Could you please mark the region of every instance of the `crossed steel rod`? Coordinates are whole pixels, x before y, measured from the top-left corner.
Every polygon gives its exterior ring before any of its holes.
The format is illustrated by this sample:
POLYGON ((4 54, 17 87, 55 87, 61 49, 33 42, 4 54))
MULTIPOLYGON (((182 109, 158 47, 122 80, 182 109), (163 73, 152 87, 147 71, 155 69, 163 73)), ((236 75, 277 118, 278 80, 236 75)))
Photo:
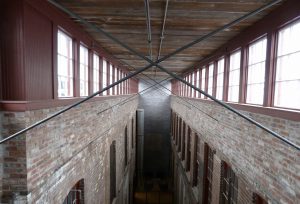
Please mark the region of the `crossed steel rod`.
POLYGON ((145 67, 146 69, 150 66, 154 66, 158 67, 162 71, 168 73, 169 75, 187 85, 211 99, 220 105, 233 112, 244 119, 261 128, 275 137, 295 148, 300 151, 300 147, 296 144, 292 142, 275 132, 261 124, 249 117, 245 115, 223 102, 210 95, 191 84, 180 77, 161 66, 159 63, 184 50, 194 45, 211 37, 216 34, 237 24, 244 20, 257 14, 266 9, 271 7, 276 4, 283 0, 275 0, 233 21, 195 40, 181 47, 159 59, 155 62, 133 49, 110 34, 98 27, 88 22, 76 14, 70 11, 56 2, 52 0, 47 0, 55 6, 79 21, 86 26, 104 35, 120 45, 141 58, 150 63, 149 65, 145 67))
POLYGON ((150 64, 142 68, 137 69, 135 72, 131 73, 118 81, 113 83, 89 96, 65 108, 42 120, 37 122, 30 126, 0 141, 0 144, 26 132, 31 129, 55 117, 84 102, 105 91, 126 80, 144 71, 153 66, 157 67, 162 71, 168 73, 169 75, 187 85, 211 99, 220 105, 226 108, 231 111, 260 128, 264 130, 272 135, 277 138, 293 147, 298 150, 300 150, 300 147, 296 144, 283 137, 277 133, 259 123, 247 116, 241 113, 225 103, 219 100, 196 87, 175 74, 169 71, 163 67, 159 65, 159 63, 184 50, 204 40, 209 38, 217 33, 229 28, 250 17, 278 3, 283 0, 276 0, 271 2, 266 5, 235 20, 226 25, 207 34, 199 38, 194 41, 183 46, 171 53, 159 59, 155 62, 136 51, 127 45, 111 35, 100 28, 88 22, 79 16, 65 8, 56 2, 52 0, 47 0, 55 6, 71 16, 71 17, 75 18, 88 27, 98 32, 103 34, 120 45, 136 55, 140 57, 150 63, 150 64))

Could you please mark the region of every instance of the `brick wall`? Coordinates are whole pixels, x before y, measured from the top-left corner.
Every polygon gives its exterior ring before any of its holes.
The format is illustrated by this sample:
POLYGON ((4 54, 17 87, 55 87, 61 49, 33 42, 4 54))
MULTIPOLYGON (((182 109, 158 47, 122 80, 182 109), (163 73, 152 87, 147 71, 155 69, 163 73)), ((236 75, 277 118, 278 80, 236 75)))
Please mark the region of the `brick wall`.
MULTIPOLYGON (((0 176, 1 178, 0 183, 1 191, 1 196, 6 201, 9 197, 13 197, 17 195, 16 192, 22 195, 27 194, 26 165, 26 145, 25 136, 21 136, 0 146, 1 150, 0 157, 0 163, 1 172, 0 176)), ((10 135, 25 127, 26 122, 25 113, 7 113, 0 113, 1 117, 1 138, 5 135, 10 135)))
MULTIPOLYGON (((186 99, 188 102, 184 101, 177 97, 171 96, 171 107, 194 131, 198 133, 201 141, 206 143, 217 152, 214 156, 214 171, 213 188, 214 196, 213 203, 218 203, 219 190, 220 186, 216 180, 218 180, 217 175, 220 175, 220 166, 222 160, 229 164, 238 177, 238 203, 247 203, 251 202, 253 192, 256 192, 266 200, 273 203, 299 203, 300 197, 300 179, 299 175, 300 169, 300 153, 279 140, 227 110, 215 104, 202 102, 202 100, 186 99)), ((300 144, 300 122, 278 118, 260 114, 244 112, 247 115, 282 135, 295 143, 300 144)))
MULTIPOLYGON (((128 158, 130 166, 134 161, 135 157, 130 155, 135 153, 131 146, 131 126, 132 118, 134 117, 138 102, 137 98, 132 99, 127 103, 111 108, 110 107, 129 97, 127 96, 120 96, 93 102, 87 102, 69 111, 26 133, 26 144, 23 137, 23 146, 15 152, 23 151, 22 154, 14 155, 18 160, 22 160, 23 167, 21 172, 25 172, 25 179, 22 191, 27 188, 28 192, 27 199, 28 203, 62 203, 72 186, 81 179, 84 179, 85 199, 85 203, 109 203, 109 147, 113 140, 116 140, 117 197, 122 190, 125 176, 124 167, 124 136, 125 126, 128 125, 128 158)), ((2 135, 7 135, 45 117, 62 108, 63 107, 54 108, 28 111, 17 113, 2 112, 2 116, 3 123, 2 135)), ((9 178, 6 185, 10 187, 16 188, 15 182, 18 182, 13 178, 9 178)), ((13 162, 9 162, 4 161, 5 166, 14 164, 13 162)), ((134 169, 129 167, 128 174, 134 169)), ((11 171, 7 171, 10 177, 12 175, 11 171)), ((9 144, 17 141, 15 140, 6 144, 9 144)), ((8 150, 4 149, 5 155, 8 150)))

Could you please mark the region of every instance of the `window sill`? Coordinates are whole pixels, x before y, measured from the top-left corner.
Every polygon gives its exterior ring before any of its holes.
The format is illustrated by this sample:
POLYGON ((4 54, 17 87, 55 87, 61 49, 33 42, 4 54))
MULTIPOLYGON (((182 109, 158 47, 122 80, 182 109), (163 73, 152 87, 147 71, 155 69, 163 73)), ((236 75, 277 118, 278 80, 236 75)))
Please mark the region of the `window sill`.
MULTIPOLYGON (((43 109, 59 107, 63 106, 67 106, 77 102, 83 99, 83 97, 72 97, 68 98, 60 98, 51 100, 33 101, 0 101, 0 111, 8 111, 21 112, 33 110, 43 109)), ((129 95, 111 95, 107 96, 95 96, 95 97, 88 100, 87 102, 105 101, 106 100, 112 99, 118 97, 122 97, 127 96, 129 95)))
MULTIPOLYGON (((296 121, 300 121, 300 110, 289 109, 274 107, 264 107, 259 105, 247 104, 242 104, 231 102, 225 102, 225 103, 238 110, 243 111, 254 113, 261 114, 273 117, 276 117, 289 120, 296 121)), ((214 101, 206 99, 196 98, 188 97, 184 97, 192 100, 199 101, 205 103, 217 105, 214 101)))

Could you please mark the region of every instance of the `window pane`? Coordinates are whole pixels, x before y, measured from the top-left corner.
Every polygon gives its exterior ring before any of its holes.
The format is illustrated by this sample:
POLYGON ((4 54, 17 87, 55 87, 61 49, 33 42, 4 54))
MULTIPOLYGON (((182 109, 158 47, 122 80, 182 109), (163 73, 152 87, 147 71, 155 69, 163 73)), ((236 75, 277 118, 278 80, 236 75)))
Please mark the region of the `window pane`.
POLYGON ((58 87, 58 97, 72 97, 73 95, 73 83, 74 79, 73 72, 73 50, 72 39, 68 36, 59 30, 58 32, 57 39, 57 48, 58 46, 57 55, 57 61, 58 87))
MULTIPOLYGON (((118 78, 118 69, 119 68, 115 67, 114 72, 115 72, 114 77, 114 82, 118 81, 117 76, 118 78)), ((115 91, 115 95, 119 94, 118 93, 118 86, 116 86, 118 85, 114 86, 115 91)))
MULTIPOLYGON (((103 59, 103 67, 102 74, 103 72, 102 78, 103 76, 102 81, 102 87, 105 88, 107 87, 107 64, 106 60, 103 59)), ((107 91, 105 91, 104 90, 103 95, 107 95, 107 91)))
POLYGON ((300 91, 299 93, 300 85, 300 71, 299 67, 300 61, 300 26, 300 22, 299 20, 294 23, 286 27, 279 31, 278 36, 277 58, 276 65, 275 93, 274 94, 274 105, 276 106, 289 108, 300 109, 300 91))
MULTIPOLYGON (((118 78, 120 81, 121 77, 121 72, 122 71, 118 70, 118 78)), ((120 94, 121 96, 121 84, 118 84, 119 95, 120 94)))
POLYGON ((241 51, 237 51, 230 55, 229 78, 228 93, 228 101, 234 102, 238 102, 239 98, 239 90, 240 72, 240 65, 241 55, 241 51))
MULTIPOLYGON (((199 77, 200 73, 199 69, 197 69, 196 76, 196 87, 199 88, 199 77)), ((196 92, 196 96, 198 99, 199 95, 199 93, 197 90, 196 92)))
POLYGON ((80 46, 80 96, 87 96, 88 94, 88 49, 85 47, 81 45, 80 46))
POLYGON ((99 91, 99 56, 96 54, 94 54, 93 57, 93 76, 94 80, 92 81, 94 81, 93 90, 94 93, 98 91, 99 91))
POLYGON ((246 102, 249 103, 262 105, 263 103, 264 93, 265 71, 266 50, 267 42, 267 38, 265 37, 254 43, 249 46, 249 51, 248 70, 247 89, 247 93, 246 102))
MULTIPOLYGON (((110 86, 113 82, 113 68, 112 64, 109 63, 109 84, 110 86)), ((113 88, 110 88, 109 91, 109 95, 113 95, 113 88)))
MULTIPOLYGON (((195 72, 193 72, 192 75, 192 85, 196 86, 195 85, 195 72)), ((195 90, 192 88, 191 87, 192 91, 192 97, 194 97, 195 90)))
POLYGON ((217 99, 222 100, 223 98, 223 90, 224 74, 224 58, 222 58, 222 59, 218 61, 218 67, 217 80, 216 97, 217 99))
MULTIPOLYGON (((204 68, 202 69, 201 84, 201 90, 205 92, 205 87, 206 89, 205 85, 205 81, 206 69, 204 68)), ((205 95, 201 94, 201 98, 204 98, 204 96, 205 95)))
POLYGON ((214 64, 210 64, 209 66, 209 70, 208 83, 208 94, 211 95, 212 95, 213 87, 213 78, 214 64))

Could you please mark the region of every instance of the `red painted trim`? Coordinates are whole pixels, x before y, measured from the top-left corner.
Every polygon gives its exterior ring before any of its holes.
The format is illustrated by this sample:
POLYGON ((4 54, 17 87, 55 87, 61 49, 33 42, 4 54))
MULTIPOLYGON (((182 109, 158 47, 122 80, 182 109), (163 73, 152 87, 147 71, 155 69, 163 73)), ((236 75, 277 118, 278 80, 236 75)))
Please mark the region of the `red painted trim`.
MULTIPOLYGON (((194 84, 197 88, 197 69, 195 69, 193 73, 194 73, 194 84)), ((196 90, 193 90, 194 94, 193 94, 195 98, 196 96, 196 90)))
POLYGON ((245 46, 247 47, 241 47, 241 54, 240 71, 240 78, 239 95, 239 103, 246 103, 247 85, 248 67, 248 50, 249 46, 245 46))
POLYGON ((272 106, 272 94, 274 90, 272 87, 273 86, 272 84, 275 78, 272 76, 274 76, 275 68, 274 64, 275 58, 275 48, 277 43, 276 42, 275 33, 268 33, 267 36, 267 45, 266 64, 265 76, 264 93, 264 99, 263 106, 269 107, 267 106, 272 106))
POLYGON ((73 39, 73 44, 74 60, 73 58, 74 66, 74 86, 73 84, 74 90, 74 96, 76 97, 80 97, 80 63, 80 42, 77 41, 77 39, 73 39))
MULTIPOLYGON (((259 114, 268 115, 266 116, 276 117, 289 120, 296 121, 300 121, 300 110, 293 110, 280 108, 270 107, 265 107, 247 104, 242 104, 226 102, 225 103, 238 110, 256 113, 259 114)), ((194 100, 195 100, 199 102, 207 103, 211 105, 217 105, 214 101, 202 99, 194 98, 189 98, 187 99, 194 100)))
MULTIPOLYGON (((112 64, 112 75, 111 73, 112 77, 112 82, 110 83, 114 83, 115 81, 115 68, 112 64)), ((112 95, 116 95, 115 91, 115 87, 113 87, 112 90, 112 95)))
POLYGON ((54 99, 58 99, 58 76, 57 78, 58 72, 57 50, 57 38, 58 28, 56 24, 52 23, 52 34, 53 32, 52 40, 52 44, 53 48, 52 53, 53 53, 52 60, 53 60, 52 67, 53 77, 52 75, 53 83, 53 95, 54 99))
MULTIPOLYGON (((110 65, 111 65, 109 61, 107 61, 107 66, 106 67, 107 71, 106 69, 107 77, 107 86, 111 84, 110 79, 110 65)), ((108 89, 107 91, 107 95, 111 95, 111 89, 108 89)))
MULTIPOLYGON (((201 69, 200 67, 199 69, 199 87, 201 91, 202 89, 202 76, 203 72, 202 72, 203 68, 201 69)), ((201 98, 202 96, 201 95, 203 94, 199 93, 199 97, 197 98, 201 98)))
MULTIPOLYGON (((205 90, 204 90, 207 94, 208 90, 208 85, 209 71, 209 64, 207 64, 204 69, 206 69, 205 74, 205 90)), ((207 99, 206 95, 204 98, 205 99, 207 99)))
POLYGON ((93 64, 93 50, 89 49, 88 50, 88 91, 89 95, 93 94, 94 92, 93 88, 94 80, 94 76, 93 78, 94 73, 93 66, 94 62, 93 64))
POLYGON ((229 77, 229 73, 230 69, 229 71, 230 61, 230 55, 229 53, 225 55, 224 56, 225 63, 224 66, 224 82, 223 86, 224 84, 223 91, 223 101, 228 101, 228 93, 229 77))
POLYGON ((217 81, 218 65, 217 61, 218 63, 217 59, 213 64, 214 64, 213 69, 213 79, 212 90, 212 94, 215 98, 216 97, 216 93, 217 81))
MULTIPOLYGON (((99 76, 100 74, 99 78, 100 76, 99 81, 99 90, 102 90, 103 88, 103 59, 100 55, 99 58, 99 76)), ((101 93, 100 95, 102 96, 104 94, 101 93)))

